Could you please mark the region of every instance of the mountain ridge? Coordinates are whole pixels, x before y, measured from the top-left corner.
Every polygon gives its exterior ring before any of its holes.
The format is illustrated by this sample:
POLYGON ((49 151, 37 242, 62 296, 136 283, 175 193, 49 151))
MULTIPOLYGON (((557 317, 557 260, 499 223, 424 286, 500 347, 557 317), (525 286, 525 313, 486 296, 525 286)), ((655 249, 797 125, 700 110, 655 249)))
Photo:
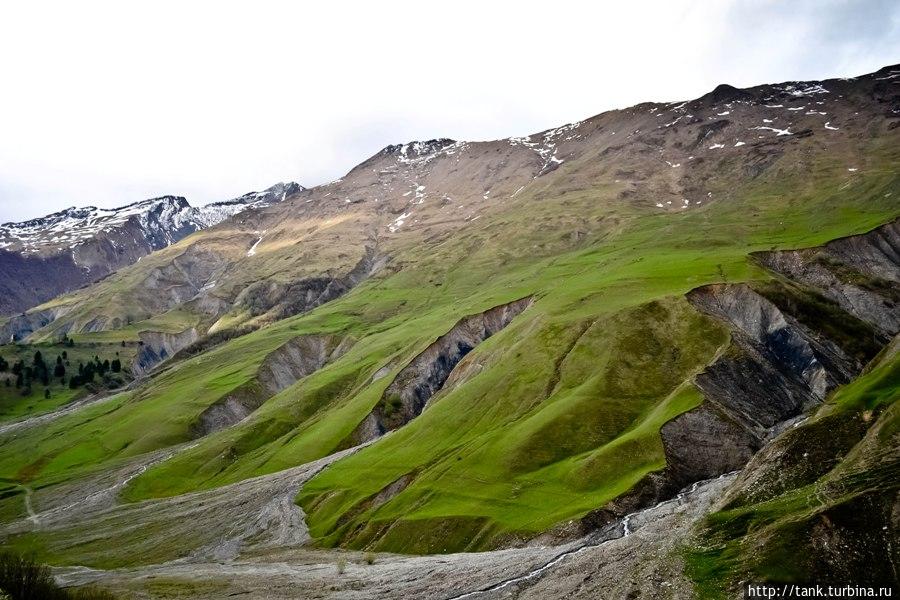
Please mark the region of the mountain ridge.
MULTIPOLYGON (((785 448, 794 482, 756 464, 774 438, 815 435, 801 420, 845 401, 848 390, 864 395, 837 418, 856 435, 871 424, 879 470, 854 472, 856 492, 877 483, 879 518, 897 484, 881 479, 897 462, 877 444, 896 449, 896 355, 900 302, 896 277, 900 256, 900 68, 889 67, 855 79, 756 86, 745 93, 722 87, 694 101, 640 104, 527 136, 483 142, 427 141, 386 146, 329 184, 300 191, 279 203, 232 217, 143 258, 88 288, 60 296, 2 324, 4 335, 51 349, 65 333, 79 346, 105 342, 138 348, 136 383, 119 395, 3 438, 0 536, 13 548, 38 547, 48 562, 98 569, 75 578, 115 581, 123 572, 216 563, 206 574, 181 576, 171 591, 189 597, 231 563, 291 578, 318 577, 350 551, 377 553, 372 564, 349 565, 345 578, 321 577, 338 597, 372 573, 401 588, 424 581, 425 597, 501 593, 544 598, 617 596, 658 597, 663 580, 685 598, 711 574, 728 573, 723 585, 736 590, 748 569, 762 579, 777 576, 778 545, 771 543, 761 564, 733 509, 765 524, 784 515, 784 528, 817 497, 801 446, 785 448), (694 521, 712 512, 707 546, 684 559, 694 521), (609 582, 588 559, 611 555, 628 565, 609 582), (765 500, 794 483, 805 488, 788 494, 774 515, 765 500), (677 544, 652 519, 671 513, 677 544), (867 398, 873 372, 878 405, 867 398), (326 567, 295 570, 292 560, 326 567), (396 559, 395 553, 447 555, 396 559), (143 526, 162 535, 134 535, 143 526)), ((857 557, 844 517, 823 524, 803 513, 816 541, 838 539, 857 557)), ((296 597, 299 588, 262 585, 250 597, 296 597)), ((823 550, 810 573, 850 563, 823 550)), ((878 534, 865 555, 886 557, 890 534, 878 534)), ((841 516, 840 497, 831 495, 827 515, 841 516)), ((374 588, 352 588, 363 597, 375 597, 374 588)))
POLYGON ((0 294, 0 315, 20 312, 55 296, 100 279, 156 250, 162 249, 197 231, 207 228, 248 209, 258 209, 281 201, 305 188, 295 183, 279 183, 261 192, 252 192, 240 197, 199 207, 192 207, 184 197, 168 195, 136 202, 110 209, 103 209, 92 206, 72 207, 42 217, 0 225, 0 294))

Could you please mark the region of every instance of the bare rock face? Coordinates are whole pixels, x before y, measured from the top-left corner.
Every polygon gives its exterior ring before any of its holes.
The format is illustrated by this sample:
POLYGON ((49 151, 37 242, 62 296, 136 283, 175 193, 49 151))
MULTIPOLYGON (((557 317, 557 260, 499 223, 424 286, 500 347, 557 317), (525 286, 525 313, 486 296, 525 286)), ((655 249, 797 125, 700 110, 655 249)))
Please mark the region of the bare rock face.
POLYGON ((4 322, 0 323, 0 343, 8 343, 23 340, 33 332, 47 325, 66 312, 66 308, 57 308, 31 312, 11 317, 4 322))
POLYGON ((723 285, 701 288, 690 293, 688 299, 703 311, 725 322, 733 331, 732 347, 695 379, 695 383, 706 399, 702 405, 675 418, 664 425, 661 431, 669 475, 679 487, 697 481, 739 469, 761 448, 773 427, 821 401, 830 390, 849 379, 853 370, 852 362, 834 344, 821 340, 746 285, 723 285))
POLYGON ((679 486, 741 468, 784 422, 821 402, 832 389, 857 377, 866 362, 900 330, 900 307, 896 304, 900 274, 900 222, 894 221, 870 232, 834 241, 820 248, 762 253, 756 256, 762 264, 806 287, 793 289, 787 284, 773 284, 756 290, 747 285, 721 285, 702 287, 688 294, 688 298, 698 309, 726 323, 732 331, 732 348, 696 378, 695 383, 705 396, 704 404, 669 421, 661 430, 669 475, 679 486), (866 340, 864 348, 857 337, 866 340))
MULTIPOLYGON (((788 280, 753 284, 716 284, 695 289, 686 296, 697 309, 725 323, 732 332, 731 346, 693 380, 704 396, 703 404, 670 420, 660 430, 667 465, 663 471, 646 476, 632 491, 582 518, 582 529, 595 529, 638 508, 664 500, 686 485, 743 468, 757 454, 768 442, 783 430, 786 424, 822 402, 832 389, 857 377, 864 367, 900 330, 900 293, 896 284, 900 279, 900 222, 895 221, 865 234, 840 239, 819 248, 759 253, 755 259, 788 280)), ((850 426, 849 440, 859 435, 859 427, 850 426)), ((766 471, 767 480, 779 481, 777 475, 766 471)), ((835 436, 845 435, 835 428, 835 436)))
POLYGON ((156 366, 174 355, 180 350, 195 342, 199 338, 199 334, 195 327, 178 333, 170 333, 154 331, 139 332, 140 347, 132 366, 132 372, 137 376, 144 374, 156 366))
POLYGON ((192 429, 195 436, 200 437, 235 424, 244 419, 271 397, 289 387, 301 379, 310 375, 341 356, 352 346, 352 339, 326 335, 303 335, 289 341, 268 355, 260 366, 256 378, 247 384, 240 387, 208 407, 199 416, 192 429))
POLYGON ((351 339, 324 335, 303 335, 290 341, 269 354, 260 366, 258 378, 263 387, 273 396, 303 378, 308 376, 343 355, 352 345, 351 339))
POLYGON ((219 269, 226 265, 219 253, 192 246, 181 255, 177 257, 170 263, 152 270, 140 284, 147 291, 144 302, 147 308, 157 313, 164 312, 195 297, 219 269))
POLYGON ((873 324, 886 340, 900 330, 900 261, 900 220, 896 220, 865 234, 834 240, 820 248, 802 250, 756 253, 755 257, 764 267, 800 283, 817 288, 827 297, 840 305, 844 310, 858 318, 873 324))
POLYGON ((429 399, 440 390, 462 358, 483 341, 507 326, 512 320, 532 304, 534 298, 526 297, 462 319, 453 328, 430 345, 401 370, 383 394, 382 400, 358 427, 352 436, 359 444, 376 438, 411 421, 423 411, 429 399))
POLYGON ((276 320, 307 312, 320 305, 342 296, 382 268, 387 261, 387 257, 377 255, 373 248, 367 248, 363 257, 346 273, 333 276, 323 276, 306 278, 287 284, 283 284, 267 281, 261 281, 246 288, 238 295, 234 302, 235 307, 246 308, 254 317, 268 313, 276 320))

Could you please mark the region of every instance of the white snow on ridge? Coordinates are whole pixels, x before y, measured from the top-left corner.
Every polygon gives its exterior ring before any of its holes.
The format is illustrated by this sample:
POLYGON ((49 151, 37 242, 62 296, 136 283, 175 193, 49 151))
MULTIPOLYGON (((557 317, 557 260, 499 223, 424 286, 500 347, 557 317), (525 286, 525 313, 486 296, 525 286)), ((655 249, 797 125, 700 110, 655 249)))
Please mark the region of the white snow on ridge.
POLYGON ((397 146, 389 146, 387 150, 398 154, 397 161, 402 164, 412 165, 421 164, 425 164, 439 156, 451 156, 466 149, 469 142, 445 140, 433 140, 424 142, 420 141, 415 141, 397 146))
MULTIPOLYGON (((545 171, 550 165, 554 164, 558 165, 563 163, 564 159, 557 158, 557 139, 564 134, 573 132, 578 129, 583 122, 575 122, 544 132, 541 136, 541 142, 532 141, 532 136, 518 137, 509 138, 508 141, 512 146, 521 145, 531 149, 536 152, 543 162, 539 174, 545 171)), ((563 141, 569 140, 580 136, 574 134, 564 137, 563 141)))
POLYGON ((202 207, 192 207, 183 197, 167 196, 142 201, 114 209, 107 209, 90 206, 81 208, 73 207, 39 218, 17 223, 7 223, 0 225, 0 248, 15 248, 25 253, 36 252, 44 248, 55 248, 62 245, 72 249, 92 239, 102 233, 109 233, 126 226, 137 228, 154 247, 168 245, 192 232, 209 227, 250 208, 258 208, 282 201, 290 194, 305 188, 294 183, 280 183, 262 192, 252 192, 234 200, 210 204, 202 207))
POLYGON ((774 89, 785 92, 796 97, 809 96, 819 94, 826 94, 831 93, 819 83, 809 85, 805 88, 801 89, 796 84, 787 84, 782 87, 774 86, 774 89))

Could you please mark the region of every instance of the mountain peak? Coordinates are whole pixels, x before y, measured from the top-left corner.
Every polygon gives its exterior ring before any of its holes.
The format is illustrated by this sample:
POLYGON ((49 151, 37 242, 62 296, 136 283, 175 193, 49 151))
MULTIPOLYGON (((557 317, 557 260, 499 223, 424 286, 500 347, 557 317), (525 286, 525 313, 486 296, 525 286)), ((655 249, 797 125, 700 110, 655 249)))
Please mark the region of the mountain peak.
POLYGON ((698 99, 699 101, 714 104, 744 100, 750 100, 754 98, 753 94, 745 90, 737 88, 731 85, 723 83, 719 85, 710 92, 698 99))
POLYGON ((396 155, 400 158, 410 160, 420 158, 431 155, 458 142, 448 138, 440 138, 424 141, 413 141, 403 144, 389 145, 382 150, 382 153, 388 155, 396 155))

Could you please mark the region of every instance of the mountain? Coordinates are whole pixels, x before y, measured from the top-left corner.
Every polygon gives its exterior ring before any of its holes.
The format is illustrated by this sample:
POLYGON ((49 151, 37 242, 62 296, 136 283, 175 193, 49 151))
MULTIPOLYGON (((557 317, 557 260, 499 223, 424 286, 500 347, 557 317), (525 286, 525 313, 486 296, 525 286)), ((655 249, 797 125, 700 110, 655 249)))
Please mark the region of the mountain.
POLYGON ((254 192, 235 199, 194 208, 183 197, 167 196, 143 201, 113 209, 102 209, 94 207, 71 208, 39 218, 17 223, 4 223, 0 228, 0 316, 17 313, 58 295, 98 280, 154 251, 165 247, 199 230, 213 225, 249 208, 261 208, 280 201, 303 188, 295 183, 280 183, 262 192, 254 192))
POLYGON ((31 405, 32 418, 0 427, 0 538, 8 548, 37 549, 69 585, 99 582, 124 593, 209 598, 238 594, 251 598, 340 597, 704 598, 741 597, 743 581, 875 581, 896 576, 900 371, 900 66, 858 77, 735 88, 724 84, 695 100, 638 104, 530 135, 476 143, 441 138, 386 146, 333 182, 290 194, 281 202, 233 216, 144 257, 90 286, 52 299, 0 324, 3 337, 50 351, 64 332, 84 351, 103 343, 124 347, 136 381, 118 395, 92 397, 66 413, 31 405))

